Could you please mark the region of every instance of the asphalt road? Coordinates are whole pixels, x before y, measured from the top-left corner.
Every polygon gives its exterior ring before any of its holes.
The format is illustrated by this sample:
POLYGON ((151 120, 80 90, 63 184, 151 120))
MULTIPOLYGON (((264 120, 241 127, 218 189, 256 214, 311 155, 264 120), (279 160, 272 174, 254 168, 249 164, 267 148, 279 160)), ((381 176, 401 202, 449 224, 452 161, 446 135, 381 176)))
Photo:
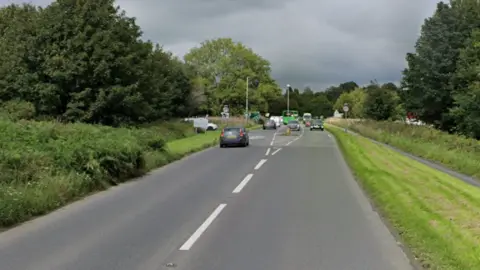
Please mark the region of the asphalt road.
POLYGON ((406 256, 371 207, 351 176, 331 136, 321 131, 298 133, 288 137, 277 135, 272 131, 252 131, 250 147, 244 148, 212 148, 160 169, 140 180, 121 185, 68 206, 51 214, 0 234, 0 270, 161 270, 165 269, 200 270, 395 270, 412 269, 406 256))

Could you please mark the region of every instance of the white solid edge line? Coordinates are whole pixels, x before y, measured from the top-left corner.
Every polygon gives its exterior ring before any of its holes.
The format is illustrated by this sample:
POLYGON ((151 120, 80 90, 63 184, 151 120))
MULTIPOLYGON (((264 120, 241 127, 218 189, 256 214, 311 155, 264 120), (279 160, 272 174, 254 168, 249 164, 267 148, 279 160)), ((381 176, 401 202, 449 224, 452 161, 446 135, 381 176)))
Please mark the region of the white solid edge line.
POLYGON ((266 159, 262 159, 262 161, 261 159, 257 165, 256 165, 254 169, 257 170, 268 160, 266 159))
POLYGON ((245 177, 240 183, 233 191, 232 193, 239 193, 247 184, 252 178, 253 176, 253 174, 249 174, 245 176, 245 177))
POLYGON ((204 222, 191 236, 180 248, 179 250, 189 250, 193 245, 206 230, 208 227, 220 213, 226 206, 226 204, 220 204, 204 222))
POLYGON ((283 149, 281 148, 278 149, 271 154, 272 156, 279 152, 279 151, 283 149))
POLYGON ((268 148, 265 154, 266 155, 268 156, 271 150, 271 148, 268 148))

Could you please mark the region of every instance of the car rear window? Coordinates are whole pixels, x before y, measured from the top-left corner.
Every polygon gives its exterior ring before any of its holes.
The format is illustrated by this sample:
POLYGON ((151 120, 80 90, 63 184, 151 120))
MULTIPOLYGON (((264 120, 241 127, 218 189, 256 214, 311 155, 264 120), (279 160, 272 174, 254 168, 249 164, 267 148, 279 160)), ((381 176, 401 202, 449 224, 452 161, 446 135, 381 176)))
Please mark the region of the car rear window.
POLYGON ((296 121, 289 121, 289 124, 297 124, 300 122, 296 121))
POLYGON ((224 128, 224 131, 227 132, 233 131, 234 132, 239 132, 240 130, 240 128, 236 128, 231 127, 227 128, 224 128))

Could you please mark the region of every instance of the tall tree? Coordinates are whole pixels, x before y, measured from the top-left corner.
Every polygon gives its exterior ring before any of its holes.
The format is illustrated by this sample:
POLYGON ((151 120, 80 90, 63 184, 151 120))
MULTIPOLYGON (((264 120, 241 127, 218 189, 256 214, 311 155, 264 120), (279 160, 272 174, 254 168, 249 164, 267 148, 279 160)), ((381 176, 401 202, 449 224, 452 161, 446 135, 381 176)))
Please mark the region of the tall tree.
POLYGON ((207 106, 211 114, 219 114, 223 104, 229 104, 231 113, 237 114, 243 113, 245 106, 246 86, 246 79, 250 77, 249 94, 249 101, 251 109, 263 111, 268 111, 268 103, 278 98, 281 94, 281 90, 271 77, 271 72, 270 63, 252 50, 241 43, 235 42, 229 38, 221 38, 214 40, 208 40, 202 43, 200 47, 191 49, 184 57, 185 62, 197 70, 197 75, 205 84, 205 90, 204 94, 207 101, 207 106), (259 82, 257 85, 255 81, 259 82))
POLYGON ((40 13, 39 9, 29 4, 17 5, 13 4, 0 9, 0 36, 1 40, 0 45, 0 101, 7 101, 13 99, 23 99, 29 96, 28 90, 32 88, 30 80, 23 75, 29 72, 28 67, 25 61, 25 55, 33 48, 32 43, 36 35, 38 24, 38 20, 40 13))
POLYGON ((364 113, 366 117, 375 120, 386 120, 393 119, 395 116, 399 99, 395 91, 385 88, 379 87, 368 90, 363 104, 364 108, 364 113))
POLYGON ((454 74, 455 74, 459 50, 463 47, 472 30, 480 26, 479 10, 480 4, 477 0, 452 0, 450 5, 442 2, 437 4, 437 8, 433 16, 425 21, 419 38, 415 46, 416 52, 407 54, 408 68, 404 70, 403 75, 402 87, 407 89, 405 100, 406 109, 415 113, 424 121, 431 123, 444 130, 450 130, 454 124, 448 112, 453 105, 453 92, 456 84, 454 74))
POLYGON ((147 113, 152 111, 143 94, 151 90, 141 86, 145 78, 144 65, 152 50, 151 45, 140 41, 141 32, 134 19, 128 17, 114 5, 114 0, 82 1, 58 0, 41 12, 37 34, 28 53, 29 78, 34 78, 36 82, 29 94, 29 100, 33 102, 40 113, 64 118, 68 120, 75 120, 112 125, 137 122, 148 117, 147 113))
POLYGON ((459 88, 455 89, 454 94, 455 106, 451 111, 452 116, 455 118, 457 125, 457 131, 469 136, 480 139, 480 56, 480 30, 474 30, 466 48, 461 51, 458 63, 458 67, 456 76, 459 88))

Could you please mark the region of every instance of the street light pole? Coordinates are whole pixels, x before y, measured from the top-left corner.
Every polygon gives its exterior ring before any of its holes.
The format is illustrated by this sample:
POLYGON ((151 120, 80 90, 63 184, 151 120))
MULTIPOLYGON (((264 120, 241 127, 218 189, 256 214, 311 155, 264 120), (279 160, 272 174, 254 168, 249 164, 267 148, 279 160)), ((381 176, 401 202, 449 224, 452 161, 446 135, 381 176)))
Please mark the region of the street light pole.
POLYGON ((289 113, 289 94, 290 90, 289 92, 290 86, 291 85, 287 84, 287 113, 289 113))
POLYGON ((247 77, 246 80, 246 104, 245 102, 246 110, 246 122, 248 125, 248 117, 249 119, 248 110, 248 103, 249 87, 249 77, 247 77))

